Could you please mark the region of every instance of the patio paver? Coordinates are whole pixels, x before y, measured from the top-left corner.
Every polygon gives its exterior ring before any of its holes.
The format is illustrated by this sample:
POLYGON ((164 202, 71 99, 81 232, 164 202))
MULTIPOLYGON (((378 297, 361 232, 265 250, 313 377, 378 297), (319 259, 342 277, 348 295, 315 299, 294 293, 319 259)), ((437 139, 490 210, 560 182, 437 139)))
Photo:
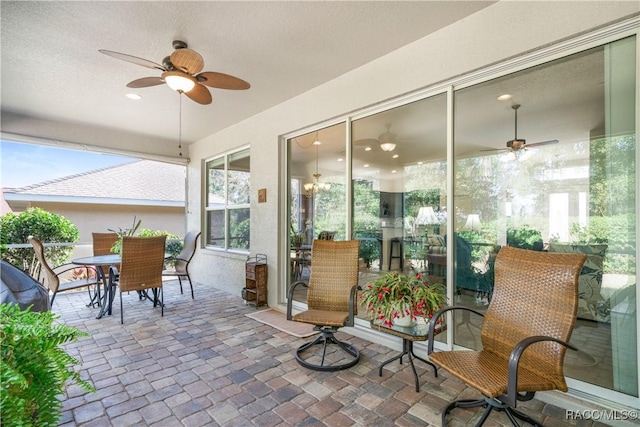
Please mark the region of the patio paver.
MULTIPOLYGON (((95 320, 97 309, 86 308, 86 292, 63 293, 57 296, 53 311, 61 315, 61 320, 88 332, 91 336, 66 345, 67 350, 82 363, 78 367, 83 378, 90 380, 97 388, 97 393, 88 393, 75 386, 70 386, 62 398, 64 410, 60 426, 190 426, 417 426, 440 425, 440 410, 450 400, 460 395, 480 396, 443 371, 435 379, 432 368, 417 366, 421 384, 420 393, 415 393, 413 375, 408 364, 393 363, 385 367, 382 378, 378 376, 378 364, 398 351, 355 337, 347 338, 361 350, 361 362, 349 370, 334 372, 314 372, 299 366, 294 358, 294 349, 308 339, 297 338, 244 316, 256 307, 245 305, 241 297, 228 294, 208 285, 194 283, 195 301, 187 293, 181 295, 177 286, 165 286, 165 314, 162 318, 159 311, 133 294, 124 296, 125 324, 120 325, 119 304, 114 304, 114 315, 95 320)), ((534 400, 518 407, 544 423, 553 426, 596 426, 592 421, 570 421, 564 419, 565 409, 534 400)), ((449 418, 451 426, 472 425, 479 416, 479 409, 457 409, 449 418)), ((487 427, 510 425, 504 414, 494 413, 486 423, 487 427)))

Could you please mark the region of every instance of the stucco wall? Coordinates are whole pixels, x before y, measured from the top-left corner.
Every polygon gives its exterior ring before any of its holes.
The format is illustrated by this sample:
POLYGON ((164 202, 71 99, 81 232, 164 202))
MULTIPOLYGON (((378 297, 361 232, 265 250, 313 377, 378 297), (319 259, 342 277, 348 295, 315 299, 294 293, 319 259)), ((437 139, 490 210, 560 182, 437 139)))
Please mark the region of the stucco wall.
MULTIPOLYGON (((458 23, 402 48, 338 78, 238 124, 201 140, 190 147, 188 206, 187 224, 189 229, 201 228, 201 166, 204 159, 247 144, 251 145, 252 205, 252 219, 251 242, 252 254, 258 252, 268 254, 269 263, 269 306, 275 306, 282 296, 277 294, 281 278, 278 270, 281 234, 279 219, 282 206, 280 188, 281 171, 284 167, 282 160, 280 136, 311 125, 396 97, 545 46, 638 13, 638 2, 516 2, 497 3, 458 23), (267 188, 267 203, 257 204, 257 192, 259 188, 267 188)), ((207 283, 238 295, 244 283, 244 257, 203 250, 194 261, 192 275, 198 282, 207 283)))
POLYGON ((185 236, 185 224, 184 209, 179 207, 120 206, 114 205, 57 203, 35 202, 30 206, 39 207, 49 212, 62 215, 74 223, 79 232, 79 243, 92 243, 92 232, 106 232, 110 229, 130 228, 133 223, 134 216, 142 221, 140 227, 151 229, 168 231, 181 237, 185 236))

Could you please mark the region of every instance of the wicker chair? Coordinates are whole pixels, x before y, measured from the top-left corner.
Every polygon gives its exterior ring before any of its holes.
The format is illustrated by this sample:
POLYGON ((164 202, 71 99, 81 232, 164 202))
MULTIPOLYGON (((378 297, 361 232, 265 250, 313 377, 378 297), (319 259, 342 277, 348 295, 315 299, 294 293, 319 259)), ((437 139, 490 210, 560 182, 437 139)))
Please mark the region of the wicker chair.
MULTIPOLYGON (((92 235, 92 239, 93 255, 95 256, 112 254, 111 249, 119 237, 117 233, 112 232, 106 233, 97 233, 93 232, 92 235)), ((104 266, 98 268, 101 268, 104 274, 104 278, 108 276, 108 267, 104 266)))
POLYGON ((346 241, 314 240, 312 248, 312 268, 308 284, 304 282, 294 283, 289 290, 288 296, 287 315, 288 320, 313 324, 320 335, 314 340, 299 347, 296 352, 296 360, 303 366, 313 370, 324 371, 334 371, 350 368, 359 362, 359 350, 352 345, 338 340, 335 336, 336 331, 341 327, 354 325, 354 317, 357 312, 358 266, 359 240, 346 241), (308 286, 307 297, 308 310, 292 315, 292 305, 295 288, 300 285, 308 286), (325 358, 327 351, 327 345, 336 345, 335 349, 343 354, 333 363, 325 358), (315 363, 315 354, 306 354, 307 349, 323 344, 322 354, 319 363, 315 363))
POLYGON ((117 233, 112 232, 106 233, 92 233, 93 256, 103 255, 107 255, 112 254, 111 249, 119 237, 117 233))
MULTIPOLYGON (((442 412, 442 424, 446 426, 446 416, 452 409, 484 406, 484 412, 476 425, 482 425, 493 409, 504 411, 513 424, 517 425, 516 417, 534 425, 542 425, 525 414, 515 409, 517 402, 531 400, 537 391, 556 390, 568 391, 563 372, 563 360, 567 347, 577 350, 574 346, 568 343, 574 326, 578 303, 577 287, 579 274, 587 256, 580 254, 558 254, 503 247, 497 256, 495 263, 495 286, 493 296, 483 320, 481 331, 482 351, 453 351, 433 352, 434 327, 429 330, 428 352, 430 361, 447 371, 463 382, 481 392, 485 398, 478 400, 462 400, 450 403, 442 412)), ((430 325, 435 325, 435 320, 449 310, 467 310, 482 316, 478 311, 464 307, 448 307, 436 312, 430 325)))
POLYGON ((163 317, 164 309, 162 286, 162 274, 164 259, 166 235, 153 237, 140 237, 124 236, 122 242, 121 261, 119 270, 114 266, 110 267, 109 277, 110 303, 112 303, 115 286, 119 286, 121 320, 123 324, 123 315, 122 292, 138 291, 141 297, 147 297, 150 289, 153 293, 154 308, 159 304, 161 308, 161 313, 163 317))
POLYGON ((318 240, 334 240, 336 232, 334 231, 321 231, 318 236, 318 240))
POLYGON ((189 264, 197 249, 197 241, 201 234, 201 232, 196 233, 194 232, 189 232, 185 235, 183 248, 176 258, 172 258, 175 262, 174 270, 166 270, 161 274, 166 277, 178 277, 181 293, 183 295, 182 278, 186 277, 189 282, 191 290, 192 299, 194 299, 194 292, 188 269, 189 264))
POLYGON ((52 267, 47 262, 44 251, 44 246, 40 240, 32 236, 28 236, 28 240, 33 247, 38 263, 37 268, 33 270, 33 277, 37 280, 42 283, 40 276, 43 272, 46 279, 45 283, 47 287, 52 294, 49 307, 53 308, 53 303, 58 292, 62 292, 87 287, 89 292, 89 296, 91 301, 89 305, 96 299, 96 296, 91 294, 91 287, 97 292, 98 284, 97 276, 92 268, 83 267, 69 263, 63 264, 58 266, 52 267), (67 281, 61 281, 60 276, 68 272, 77 269, 83 269, 85 277, 80 279, 67 281))

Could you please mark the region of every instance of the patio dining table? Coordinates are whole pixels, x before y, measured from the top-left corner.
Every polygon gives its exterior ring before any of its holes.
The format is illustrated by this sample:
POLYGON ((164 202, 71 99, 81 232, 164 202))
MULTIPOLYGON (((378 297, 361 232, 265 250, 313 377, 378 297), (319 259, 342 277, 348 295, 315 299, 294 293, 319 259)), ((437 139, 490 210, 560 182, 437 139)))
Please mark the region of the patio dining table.
MULTIPOLYGON (((109 286, 109 282, 108 278, 101 267, 107 267, 107 269, 112 266, 119 268, 121 261, 121 254, 109 254, 107 255, 96 255, 79 258, 72 260, 72 263, 80 265, 86 265, 99 267, 101 268, 96 268, 96 273, 100 282, 103 284, 104 294, 101 298, 99 292, 97 297, 100 303, 100 310, 95 319, 101 319, 106 313, 111 314, 114 295, 113 289, 109 286)), ((170 258, 171 254, 165 252, 165 259, 170 258)))
MULTIPOLYGON (((110 267, 112 266, 119 267, 121 260, 121 254, 110 254, 108 255, 98 255, 79 258, 72 260, 72 263, 80 265, 87 265, 99 267, 110 267)), ((96 318, 99 319, 103 317, 107 312, 111 313, 111 307, 113 299, 112 291, 109 286, 108 279, 104 273, 103 268, 96 268, 96 273, 100 282, 101 282, 104 290, 102 298, 98 294, 98 298, 100 303, 100 310, 96 318)))

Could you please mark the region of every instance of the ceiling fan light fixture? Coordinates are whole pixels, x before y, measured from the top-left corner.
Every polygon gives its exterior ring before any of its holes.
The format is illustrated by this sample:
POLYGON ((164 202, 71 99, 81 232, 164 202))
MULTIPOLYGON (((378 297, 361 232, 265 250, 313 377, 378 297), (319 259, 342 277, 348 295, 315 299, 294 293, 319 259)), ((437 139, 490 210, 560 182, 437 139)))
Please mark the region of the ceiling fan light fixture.
POLYGON ((380 146, 380 148, 384 151, 388 152, 392 151, 396 148, 396 144, 392 143, 382 143, 380 146))
POLYGON ((171 70, 173 71, 167 71, 162 74, 162 77, 168 86, 172 89, 178 92, 188 92, 192 90, 197 82, 195 78, 183 72, 179 71, 171 70))

